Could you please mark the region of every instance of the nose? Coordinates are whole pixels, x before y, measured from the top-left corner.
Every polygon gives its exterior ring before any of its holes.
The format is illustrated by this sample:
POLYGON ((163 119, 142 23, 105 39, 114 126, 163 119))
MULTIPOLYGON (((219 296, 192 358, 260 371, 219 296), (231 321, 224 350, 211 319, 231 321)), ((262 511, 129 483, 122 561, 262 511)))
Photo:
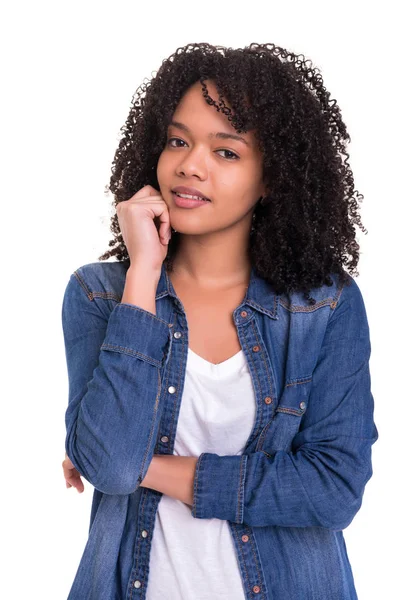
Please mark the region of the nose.
POLYGON ((177 167, 177 173, 188 177, 191 176, 196 176, 200 179, 206 178, 207 174, 206 161, 205 156, 205 152, 198 149, 193 149, 190 151, 186 152, 184 156, 177 167))

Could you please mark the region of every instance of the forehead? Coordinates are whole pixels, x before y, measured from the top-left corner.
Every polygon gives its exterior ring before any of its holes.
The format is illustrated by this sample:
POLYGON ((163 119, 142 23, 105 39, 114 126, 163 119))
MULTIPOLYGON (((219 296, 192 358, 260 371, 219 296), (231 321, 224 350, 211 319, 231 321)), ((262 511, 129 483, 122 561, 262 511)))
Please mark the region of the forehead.
MULTIPOLYGON (((228 134, 238 135, 246 140, 250 146, 253 146, 255 138, 255 130, 250 130, 245 133, 243 132, 238 133, 225 114, 217 110, 215 106, 208 104, 204 96, 200 81, 196 82, 183 94, 179 102, 171 119, 171 122, 179 122, 185 125, 191 132, 208 133, 224 132, 228 134)), ((206 84, 209 96, 218 104, 219 100, 217 89, 213 81, 207 80, 206 84)), ((232 107, 224 96, 225 105, 230 108, 232 107)))

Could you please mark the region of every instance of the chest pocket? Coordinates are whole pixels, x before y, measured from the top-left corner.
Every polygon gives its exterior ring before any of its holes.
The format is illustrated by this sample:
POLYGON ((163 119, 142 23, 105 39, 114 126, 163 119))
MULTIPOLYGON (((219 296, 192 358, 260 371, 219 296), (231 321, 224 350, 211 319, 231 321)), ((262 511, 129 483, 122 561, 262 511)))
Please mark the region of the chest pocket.
POLYGON ((261 432, 256 447, 256 451, 262 451, 271 457, 279 450, 289 452, 291 449, 291 444, 294 437, 299 430, 302 418, 307 409, 312 380, 311 376, 287 381, 282 392, 278 405, 272 418, 265 426, 261 432))

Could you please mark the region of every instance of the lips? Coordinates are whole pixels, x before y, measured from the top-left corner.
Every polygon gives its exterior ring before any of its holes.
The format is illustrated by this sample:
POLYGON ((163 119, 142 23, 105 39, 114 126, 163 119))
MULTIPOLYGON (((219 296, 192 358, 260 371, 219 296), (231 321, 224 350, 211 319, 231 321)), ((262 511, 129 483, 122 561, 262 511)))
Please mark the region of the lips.
POLYGON ((210 201, 203 199, 198 199, 182 197, 172 191, 173 198, 176 206, 180 208, 188 209, 193 208, 200 207, 204 207, 211 203, 210 201))
POLYGON ((210 201, 210 199, 204 194, 199 190, 195 188, 184 186, 177 186, 172 189, 172 192, 176 193, 180 193, 200 197, 206 200, 210 201))

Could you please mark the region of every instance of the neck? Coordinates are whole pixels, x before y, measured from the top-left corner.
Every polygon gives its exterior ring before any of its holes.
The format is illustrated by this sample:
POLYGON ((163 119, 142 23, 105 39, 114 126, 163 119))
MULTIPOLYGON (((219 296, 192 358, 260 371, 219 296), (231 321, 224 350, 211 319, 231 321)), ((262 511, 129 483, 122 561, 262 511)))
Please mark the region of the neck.
POLYGON ((195 235, 181 234, 177 251, 173 264, 173 272, 178 277, 204 289, 216 289, 227 288, 242 285, 250 280, 251 270, 251 265, 248 253, 248 236, 240 235, 231 231, 224 231, 205 235, 195 235))

